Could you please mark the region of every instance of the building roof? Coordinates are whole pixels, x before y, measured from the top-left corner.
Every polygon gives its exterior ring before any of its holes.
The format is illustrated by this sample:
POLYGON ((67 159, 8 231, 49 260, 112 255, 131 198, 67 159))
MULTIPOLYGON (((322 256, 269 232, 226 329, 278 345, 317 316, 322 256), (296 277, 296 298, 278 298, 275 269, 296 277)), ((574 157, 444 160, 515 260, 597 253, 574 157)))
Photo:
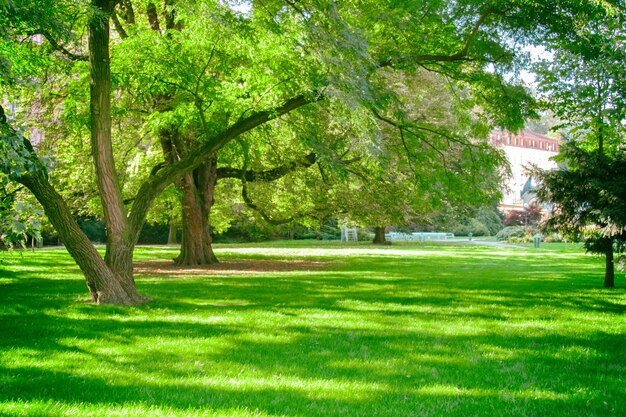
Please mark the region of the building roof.
POLYGON ((560 142, 558 139, 551 138, 528 130, 523 130, 517 133, 513 133, 502 130, 494 130, 490 136, 490 141, 493 146, 500 147, 508 146, 529 149, 534 149, 557 153, 559 152, 560 142))

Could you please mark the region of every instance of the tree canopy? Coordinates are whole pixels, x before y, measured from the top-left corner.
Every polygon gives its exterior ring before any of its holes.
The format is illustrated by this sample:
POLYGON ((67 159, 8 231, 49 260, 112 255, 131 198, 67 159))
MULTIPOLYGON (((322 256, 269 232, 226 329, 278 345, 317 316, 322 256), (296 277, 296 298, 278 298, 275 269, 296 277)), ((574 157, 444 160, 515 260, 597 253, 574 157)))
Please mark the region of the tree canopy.
MULTIPOLYGON (((58 129, 54 147, 24 142, 15 126, 38 114, 3 121, 3 172, 32 191, 83 271, 95 302, 129 304, 145 301, 135 290, 132 272, 132 251, 153 202, 171 184, 185 180, 234 142, 264 139, 285 130, 278 126, 290 117, 327 111, 333 125, 350 125, 355 135, 347 140, 359 153, 372 155, 371 164, 397 168, 421 161, 435 170, 414 170, 409 175, 425 178, 414 191, 422 195, 436 195, 446 183, 450 195, 468 187, 469 178, 485 174, 479 171, 465 177, 466 171, 497 158, 475 139, 484 136, 488 125, 517 129, 534 111, 535 102, 522 86, 508 81, 508 74, 519 69, 527 59, 520 46, 542 44, 569 50, 588 39, 589 28, 600 27, 619 13, 620 4, 607 1, 452 1, 430 0, 337 2, 322 0, 244 2, 95 0, 89 1, 5 0, 0 14, 3 91, 10 99, 32 104, 30 109, 47 117, 51 129, 58 129), (85 142, 93 168, 93 176, 107 229, 106 258, 101 259, 72 219, 72 210, 49 181, 55 176, 54 165, 42 162, 38 156, 48 150, 52 156, 71 150, 66 133, 73 131, 76 143, 85 142), (429 81, 430 74, 437 74, 439 84, 427 93, 446 101, 455 93, 454 105, 440 114, 424 100, 411 101, 412 86, 429 81), (398 158, 378 159, 376 149, 400 149, 398 158), (45 108, 49 97, 61 97, 55 112, 45 108), (449 162, 449 169, 439 169, 432 161, 449 162), (168 143, 178 149, 174 158, 168 151, 168 143), (452 113, 455 126, 449 126, 445 119, 452 113), (435 156, 445 150, 445 159, 435 156)), ((288 128, 293 138, 325 148, 329 142, 311 140, 305 123, 293 123, 288 128)), ((597 32, 600 45, 613 34, 597 32)), ((73 164, 75 152, 68 152, 67 161, 73 164)))
POLYGON ((583 45, 565 43, 561 49, 554 50, 552 60, 539 63, 540 88, 546 104, 560 120, 566 142, 559 155, 560 169, 535 173, 543 181, 538 195, 543 201, 553 203, 554 209, 547 223, 548 228, 559 231, 572 239, 584 241, 586 250, 606 255, 605 287, 614 286, 614 252, 623 253, 626 222, 624 215, 624 140, 626 132, 626 80, 623 69, 626 59, 624 44, 623 15, 601 22, 590 21, 581 26, 580 33, 588 41, 583 45))

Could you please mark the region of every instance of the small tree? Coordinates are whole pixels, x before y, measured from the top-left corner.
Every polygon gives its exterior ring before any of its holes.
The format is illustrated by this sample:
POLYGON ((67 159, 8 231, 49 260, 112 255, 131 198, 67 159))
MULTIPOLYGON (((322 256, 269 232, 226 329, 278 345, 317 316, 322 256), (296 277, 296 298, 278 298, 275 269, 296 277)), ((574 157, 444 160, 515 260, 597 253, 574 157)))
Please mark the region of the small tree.
POLYGON ((575 43, 557 42, 555 46, 563 48, 554 53, 553 60, 539 64, 540 88, 548 98, 547 103, 562 122, 569 141, 562 147, 560 156, 563 168, 556 171, 541 171, 534 173, 543 183, 537 194, 540 200, 555 203, 555 208, 546 226, 576 240, 583 241, 588 252, 605 254, 606 260, 604 286, 614 287, 614 252, 622 253, 624 249, 626 218, 626 158, 623 147, 623 139, 626 132, 626 80, 623 69, 626 58, 622 43, 625 33, 621 19, 609 19, 602 26, 590 21, 581 26, 580 32, 588 41, 585 46, 575 43))
POLYGON ((540 174, 543 182, 542 187, 538 189, 537 194, 542 201, 550 201, 556 204, 552 215, 546 223, 546 229, 557 231, 576 241, 583 241, 587 251, 605 255, 606 261, 604 287, 614 287, 614 252, 623 253, 626 242, 626 156, 623 152, 611 157, 597 151, 589 151, 582 149, 573 142, 562 148, 562 153, 568 160, 568 168, 555 171, 545 171, 540 174))
POLYGON ((514 210, 507 213, 503 222, 505 226, 535 226, 539 224, 541 220, 543 215, 543 211, 541 206, 535 205, 532 205, 525 207, 523 211, 514 210))

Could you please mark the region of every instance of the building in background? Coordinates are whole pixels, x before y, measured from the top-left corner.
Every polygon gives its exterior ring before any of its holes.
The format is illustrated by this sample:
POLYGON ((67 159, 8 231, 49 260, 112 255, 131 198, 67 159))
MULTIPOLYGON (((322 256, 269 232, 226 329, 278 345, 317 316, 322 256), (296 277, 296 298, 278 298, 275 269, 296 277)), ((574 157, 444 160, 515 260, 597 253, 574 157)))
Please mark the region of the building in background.
POLYGON ((522 211, 533 203, 534 197, 533 189, 535 184, 527 171, 528 166, 535 165, 543 169, 557 169, 557 163, 551 159, 559 152, 560 144, 559 140, 545 136, 526 130, 521 131, 516 134, 501 130, 497 130, 491 133, 490 141, 493 146, 503 150, 510 165, 511 171, 511 176, 505 180, 503 187, 503 198, 499 207, 502 212, 517 211, 522 211))

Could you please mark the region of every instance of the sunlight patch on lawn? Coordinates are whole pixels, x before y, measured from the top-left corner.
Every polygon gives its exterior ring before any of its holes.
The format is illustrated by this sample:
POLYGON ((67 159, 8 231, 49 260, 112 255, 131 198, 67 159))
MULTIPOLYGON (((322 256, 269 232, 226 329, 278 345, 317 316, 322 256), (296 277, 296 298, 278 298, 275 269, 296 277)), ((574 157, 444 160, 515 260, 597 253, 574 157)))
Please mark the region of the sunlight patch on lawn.
MULTIPOLYGON (((476 257, 545 257, 547 253, 541 250, 504 248, 497 250, 480 248, 476 247, 475 250, 465 250, 445 248, 434 248, 418 249, 410 248, 402 249, 380 248, 284 248, 227 247, 214 250, 218 254, 237 254, 292 257, 313 257, 370 256, 421 257, 439 257, 462 258, 470 259, 476 257)), ((580 257, 581 253, 559 253, 549 252, 549 256, 560 259, 568 259, 580 257)))
MULTIPOLYGON (((341 255, 342 245, 324 248, 333 259, 318 271, 273 271, 268 274, 194 275, 190 278, 142 273, 138 283, 140 292, 152 297, 154 302, 137 307, 95 306, 77 300, 77 292, 86 290, 67 253, 40 251, 27 258, 34 270, 25 272, 9 266, 11 283, 1 287, 0 354, 0 416, 137 416, 323 417, 418 416, 422 417, 490 415, 499 417, 562 416, 618 416, 624 408, 626 365, 623 352, 626 323, 626 295, 622 283, 614 290, 601 289, 602 262, 579 253, 469 247, 411 247, 395 249, 400 255, 341 255), (50 264, 55 266, 53 276, 68 277, 63 281, 49 279, 50 264)), ((139 248, 139 258, 174 257, 176 248, 139 248)), ((223 253, 226 259, 260 259, 267 250, 260 246, 253 255, 223 253)), ((289 264, 292 255, 272 255, 289 264)), ((301 253, 316 253, 319 249, 302 247, 301 253)))
POLYGON ((499 397, 504 400, 513 402, 517 399, 525 399, 525 398, 537 400, 543 399, 552 400, 568 400, 571 395, 540 389, 531 389, 518 391, 502 389, 480 389, 470 388, 454 385, 435 384, 421 387, 414 391, 419 395, 439 396, 448 397, 499 397))
POLYGON ((106 415, 108 417, 135 417, 139 416, 154 417, 270 417, 275 415, 261 410, 247 407, 236 407, 221 409, 214 409, 210 406, 181 408, 153 405, 143 402, 118 404, 105 402, 96 404, 82 403, 71 403, 47 400, 26 401, 28 402, 15 401, 0 403, 0 415, 31 417, 89 417, 106 415))

